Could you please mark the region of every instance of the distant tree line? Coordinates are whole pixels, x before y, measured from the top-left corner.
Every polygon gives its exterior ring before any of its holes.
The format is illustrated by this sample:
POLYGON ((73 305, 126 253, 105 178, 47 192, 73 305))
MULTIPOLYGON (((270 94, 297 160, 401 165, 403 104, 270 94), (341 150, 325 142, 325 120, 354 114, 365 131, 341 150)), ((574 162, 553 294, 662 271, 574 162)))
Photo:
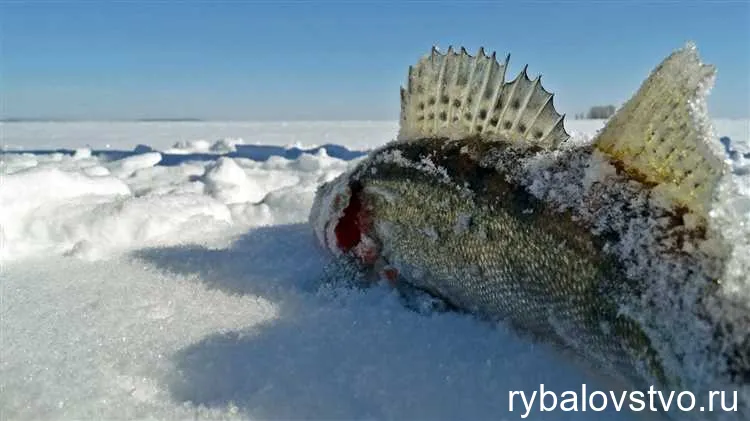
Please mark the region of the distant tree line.
POLYGON ((595 106, 591 107, 587 113, 579 113, 575 115, 575 119, 607 119, 615 114, 616 108, 614 105, 607 105, 605 106, 595 106))

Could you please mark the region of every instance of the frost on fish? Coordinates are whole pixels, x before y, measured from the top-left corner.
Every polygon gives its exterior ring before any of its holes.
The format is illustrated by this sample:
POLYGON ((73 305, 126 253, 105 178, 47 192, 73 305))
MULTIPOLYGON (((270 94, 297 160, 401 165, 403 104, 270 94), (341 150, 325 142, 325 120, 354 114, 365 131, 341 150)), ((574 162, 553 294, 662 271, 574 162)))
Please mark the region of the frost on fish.
POLYGON ((505 64, 498 64, 492 56, 433 52, 410 69, 407 88, 402 90, 402 120, 398 139, 376 151, 348 173, 320 188, 311 217, 320 241, 338 257, 352 262, 364 272, 396 271, 399 281, 443 299, 450 305, 515 327, 518 332, 572 351, 597 369, 639 388, 658 383, 663 388, 695 390, 739 390, 741 404, 740 417, 746 416, 750 395, 750 287, 749 283, 750 217, 750 198, 723 158, 705 114, 705 97, 713 81, 714 68, 701 63, 694 46, 690 44, 666 58, 591 143, 568 143, 562 117, 552 107, 552 95, 526 76, 526 69, 513 82, 504 82, 505 64))

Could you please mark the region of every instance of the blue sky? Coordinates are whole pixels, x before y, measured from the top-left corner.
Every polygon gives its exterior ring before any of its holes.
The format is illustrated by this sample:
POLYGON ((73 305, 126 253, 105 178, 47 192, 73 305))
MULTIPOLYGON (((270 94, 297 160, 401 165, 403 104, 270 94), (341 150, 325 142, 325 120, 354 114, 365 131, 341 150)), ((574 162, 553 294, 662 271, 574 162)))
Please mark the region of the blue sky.
POLYGON ((153 2, 17 2, 0 1, 0 91, 3 117, 96 119, 165 118, 187 117, 236 120, 357 119, 377 120, 398 118, 399 87, 405 79, 407 67, 433 46, 464 45, 473 53, 480 46, 511 56, 510 77, 528 62, 530 75, 542 74, 545 87, 555 93, 558 109, 571 115, 598 104, 619 104, 628 98, 660 60, 688 40, 695 40, 705 61, 719 66, 717 82, 708 104, 713 117, 750 117, 750 2, 643 1, 467 2, 452 1, 390 2, 259 2, 255 1, 153 2))

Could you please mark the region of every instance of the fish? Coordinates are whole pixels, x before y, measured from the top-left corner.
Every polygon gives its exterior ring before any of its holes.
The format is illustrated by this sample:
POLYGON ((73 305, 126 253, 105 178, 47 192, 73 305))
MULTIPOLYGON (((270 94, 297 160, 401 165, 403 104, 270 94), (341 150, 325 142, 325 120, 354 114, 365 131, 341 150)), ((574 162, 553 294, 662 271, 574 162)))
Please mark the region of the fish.
POLYGON ((743 194, 707 116, 706 98, 715 80, 716 67, 702 62, 694 43, 690 42, 664 59, 591 140, 571 137, 565 128, 565 116, 555 111, 554 96, 541 85, 541 76, 530 80, 527 66, 510 82, 505 78, 510 56, 501 61, 481 48, 475 56, 462 49, 433 50, 409 68, 406 86, 401 88, 401 114, 397 138, 374 150, 345 173, 318 187, 309 217, 311 229, 340 272, 363 284, 387 282, 406 296, 414 292, 438 299, 445 307, 507 326, 520 335, 544 343, 601 373, 636 389, 656 385, 663 390, 689 390, 695 392, 699 405, 707 405, 708 391, 738 392, 737 410, 717 415, 750 420, 750 225, 737 223, 736 211, 727 204, 743 194))

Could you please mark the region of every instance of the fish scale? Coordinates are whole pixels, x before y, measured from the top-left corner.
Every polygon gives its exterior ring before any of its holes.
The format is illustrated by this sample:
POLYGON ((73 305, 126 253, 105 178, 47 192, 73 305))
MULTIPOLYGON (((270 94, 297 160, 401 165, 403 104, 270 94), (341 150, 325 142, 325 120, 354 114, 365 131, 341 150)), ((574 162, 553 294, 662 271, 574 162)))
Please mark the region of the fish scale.
MULTIPOLYGON (((491 169, 492 177, 485 174, 486 168, 473 169, 464 163, 462 170, 472 176, 447 172, 453 183, 436 188, 429 175, 412 167, 379 162, 379 154, 386 156, 397 150, 404 157, 418 163, 425 158, 419 154, 425 149, 442 150, 446 153, 433 161, 437 167, 450 168, 463 159, 459 150, 463 145, 442 143, 430 149, 429 142, 388 147, 372 157, 375 172, 365 165, 351 179, 374 188, 363 191, 361 200, 375 223, 373 235, 381 240, 383 258, 407 277, 411 285, 445 299, 453 306, 466 309, 484 318, 509 322, 519 330, 593 356, 610 355, 602 364, 617 366, 620 374, 641 369, 643 355, 651 353, 647 339, 634 322, 618 314, 615 297, 606 291, 623 282, 624 276, 612 258, 603 254, 598 239, 572 222, 569 216, 547 210, 544 204, 521 190, 510 188, 502 172, 491 169), (452 229, 460 215, 472 215, 468 230, 456 234, 452 229), (437 239, 427 234, 426 230, 436 230, 437 239), (622 336, 613 341, 612 331, 622 336), (484 185, 493 185, 490 193, 484 185), (418 277, 412 274, 417 267, 418 277)), ((641 376, 652 379, 663 375, 655 361, 647 361, 652 371, 641 376)))

